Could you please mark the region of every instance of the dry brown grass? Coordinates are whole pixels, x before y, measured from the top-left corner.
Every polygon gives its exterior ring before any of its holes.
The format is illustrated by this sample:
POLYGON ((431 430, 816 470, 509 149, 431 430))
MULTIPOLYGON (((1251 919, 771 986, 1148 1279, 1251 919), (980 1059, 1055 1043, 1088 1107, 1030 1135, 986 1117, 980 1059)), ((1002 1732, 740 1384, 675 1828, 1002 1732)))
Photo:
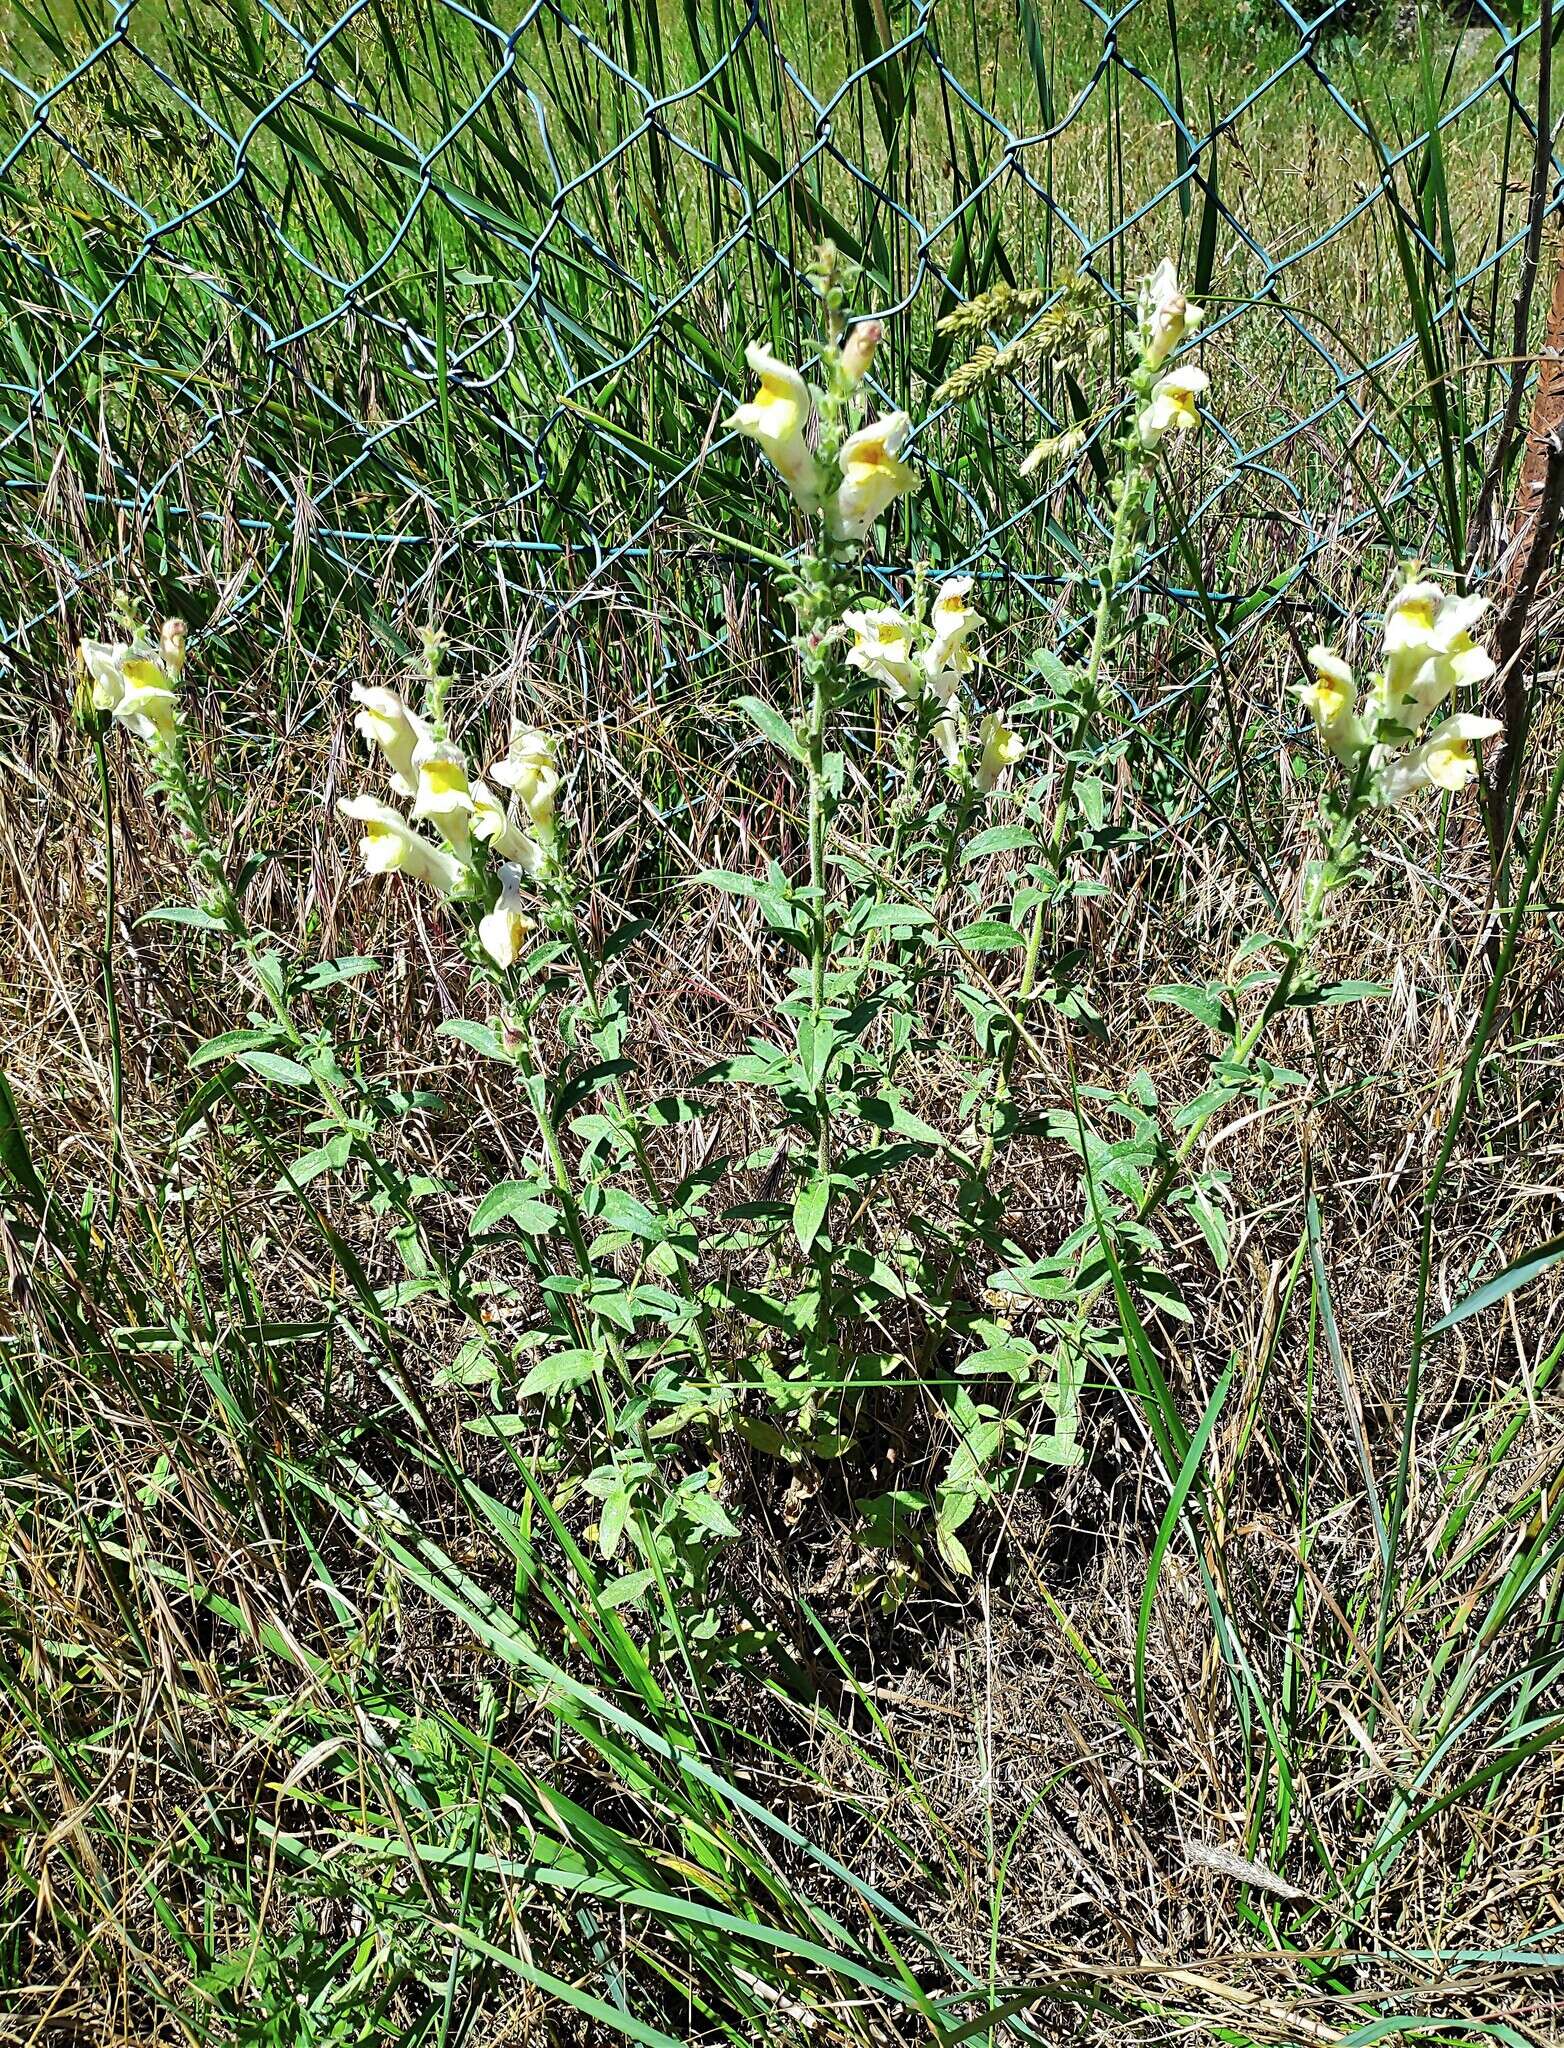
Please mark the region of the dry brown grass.
MULTIPOLYGON (((1444 1343, 1425 1374, 1401 1589, 1382 1680, 1371 1663, 1375 1530, 1354 1435, 1385 1498, 1394 1461, 1416 1268, 1419 1207, 1485 982, 1491 894, 1486 848, 1409 811, 1376 840, 1372 880, 1337 919, 1332 966, 1389 987, 1386 1001, 1297 1017, 1270 1055, 1312 1081, 1261 1115, 1214 1123, 1200 1154, 1232 1174, 1233 1256, 1221 1273, 1191 1226, 1169 1232, 1171 1267, 1193 1319, 1152 1323, 1163 1366, 1191 1417, 1231 1358, 1235 1383, 1206 1465, 1213 1531, 1202 1555, 1175 1541, 1154 1601, 1144 1751, 1125 1725, 1137 1609, 1167 1488, 1130 1404, 1092 1394, 1084 1468, 988 1518, 967 1585, 925 1561, 909 1598, 887 1615, 855 1585, 854 1500, 939 1454, 927 1417, 906 1412, 845 1469, 792 1472, 730 1447, 723 1462, 747 1532, 730 1570, 816 1691, 794 1706, 735 1678, 720 1687, 722 1713, 777 1740, 799 1766, 759 1772, 765 1796, 865 1877, 898 1892, 974 1971, 1093 1990, 1153 2038, 1339 2041, 1369 2012, 1445 2013, 1547 2039, 1557 2012, 1551 1976, 1518 1958, 1558 1914, 1556 1746, 1486 1782, 1472 1776, 1497 1755, 1482 1727, 1437 1750, 1439 1701, 1494 1587, 1543 1530, 1540 1572, 1478 1661, 1495 1683, 1532 1655, 1551 1673, 1562 1418, 1553 1386, 1533 1387, 1557 1333, 1557 1292, 1545 1281, 1444 1343), (1292 1699, 1293 1824, 1275 1870, 1253 1855, 1250 1822, 1273 1809, 1200 1573, 1269 1701, 1292 1699), (1387 1874, 1353 1905, 1339 1889, 1405 1787, 1431 1810, 1387 1874), (1319 1200, 1342 1378, 1331 1370, 1303 1246, 1305 1192, 1319 1200), (1485 1539, 1441 1549, 1458 1505, 1485 1539), (1509 1452, 1483 1473, 1501 1423, 1520 1415, 1509 1452)), ((319 1687, 271 1649, 279 1637, 339 1660, 341 1623, 289 1531, 262 1518, 248 1463, 266 1438, 293 1459, 320 1425, 324 1351, 309 1338, 286 1346, 244 1431, 199 1386, 91 1364, 49 1303, 62 1286, 106 1327, 123 1316, 36 1246, 13 1240, 8 1347, 45 1410, 5 1493, 5 1626, 35 1722, 11 1721, 4 1766, 16 1834, 8 1914, 22 1923, 5 2039, 179 2039, 145 1988, 187 1982, 189 1966, 148 1902, 151 1882, 176 1920, 203 1910, 191 1826, 252 1869, 279 1941, 298 1906, 243 1817, 282 1820, 319 1687), (90 1940, 62 1949, 50 1893, 96 1899, 90 1940), (45 1762, 43 1729, 84 1771, 45 1762)), ((685 725, 615 685, 644 621, 609 611, 545 661, 528 640, 461 699, 497 716, 518 689, 567 729, 605 927, 644 907, 656 921, 633 955, 636 1059, 655 1075, 687 1079, 768 1019, 782 990, 775 962, 731 904, 681 887, 680 875, 797 850, 790 794, 756 749, 704 750, 692 678, 685 725), (652 781, 684 797, 658 886, 652 781)), ((365 888, 321 807, 351 774, 340 736, 345 668, 313 672, 298 651, 289 714, 277 730, 272 667, 212 679, 205 717, 242 846, 267 849, 248 906, 285 944, 378 954, 387 971, 348 1013, 388 1075, 438 1090, 446 1107, 406 1128, 408 1157, 453 1179, 452 1215, 526 1152, 505 1092, 433 1029, 465 1006, 465 976, 443 919, 402 892, 365 888)), ((264 1315, 308 1324, 333 1292, 310 1240, 242 1131, 212 1121, 171 1166, 190 1048, 233 1021, 233 991, 184 933, 135 920, 185 889, 183 864, 125 753, 113 758, 120 902, 115 961, 126 1040, 125 1207, 154 1226, 144 1243, 93 1243, 195 1304, 224 1297, 223 1244, 240 1244, 264 1315)), ((2 900, 10 908, 0 1050, 38 1153, 68 1206, 107 1176, 109 1055, 99 971, 103 874, 91 756, 52 683, 53 713, 13 744, 2 900)), ((1168 1104, 1198 1093, 1210 1047, 1199 1025, 1143 1002, 1147 985, 1217 973, 1262 912, 1228 834, 1194 821, 1109 873, 1110 894, 1079 912, 1106 1043, 1053 1033, 1024 1077, 1030 1102, 1068 1103, 1071 1084, 1147 1075, 1168 1104)), ((1440 1212, 1432 1297, 1438 1314, 1497 1262, 1558 1229, 1557 942, 1547 915, 1530 921, 1440 1212)), ((334 1584, 377 1640, 376 1665, 416 1714, 468 1716, 494 1665, 409 1585, 394 1589, 328 1526, 334 1584)), ((334 1426, 357 1408, 380 1482, 418 1506, 462 1566, 499 1590, 506 1564, 459 1503, 375 1434, 386 1392, 352 1362, 332 1366, 334 1426)), ((460 1334, 422 1303, 404 1318, 407 1366, 451 1457, 487 1486, 506 1472, 462 1427, 484 1403, 435 1383, 460 1334)), ((1074 1161, 1033 1143, 1013 1156, 1014 1208, 1040 1243, 1079 1221, 1074 1161)), ((1252 763, 1254 817, 1285 887, 1304 854, 1308 799, 1298 774, 1252 763)), ((581 1798, 595 1773, 517 1699, 508 1742, 581 1798)), ((738 1131, 669 1133, 670 1161, 764 1146, 760 1105, 738 1131)), ((551 2039, 560 2013, 493 2011, 487 2040, 551 2039)), ((363 1209, 344 1202, 333 1220, 375 1273, 392 1270, 363 1209)), ((1226 680, 1244 705, 1276 702, 1278 656, 1226 680)), ((187 1332, 190 1360, 228 1341, 222 1317, 187 1332)), ((920 1076, 928 1104, 948 1097, 955 1052, 920 1076)), ((1113 799, 1127 821, 1145 816, 1132 776, 1113 799)))

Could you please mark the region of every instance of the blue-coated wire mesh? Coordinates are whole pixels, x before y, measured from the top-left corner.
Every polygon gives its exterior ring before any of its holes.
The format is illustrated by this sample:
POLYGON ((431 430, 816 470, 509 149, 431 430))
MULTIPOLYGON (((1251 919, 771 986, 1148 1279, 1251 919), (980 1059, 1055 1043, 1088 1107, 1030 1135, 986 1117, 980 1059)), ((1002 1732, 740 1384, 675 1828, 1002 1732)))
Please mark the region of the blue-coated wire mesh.
POLYGON ((1029 606, 1072 617, 1096 548, 1092 450, 1020 484, 1014 458, 1044 431, 1090 413, 1096 395, 1046 369, 1000 400, 955 407, 932 396, 955 360, 937 316, 1003 278, 1055 287, 1083 267, 1122 306, 1158 253, 1172 248, 1207 299, 1213 428, 1190 475, 1184 537, 1170 531, 1148 573, 1170 600, 1197 607, 1219 647, 1309 576, 1321 553, 1352 535, 1449 556, 1511 374, 1510 315, 1534 144, 1538 25, 1477 4, 1393 20, 1344 0, 1311 19, 1280 0, 1206 4, 903 0, 463 5, 454 0, 358 0, 339 14, 254 0, 93 8, 14 10, 0 80, 0 467, 9 519, 0 646, 11 659, 99 623, 120 584, 232 630, 259 601, 332 632, 362 620, 394 640, 422 615, 526 631, 595 606, 650 676, 731 644, 733 539, 776 544, 779 508, 722 422, 744 386, 743 342, 758 335, 807 354, 812 245, 829 235, 862 267, 857 302, 891 329, 875 373, 886 400, 912 409, 929 487, 884 537, 886 579, 918 558, 971 563, 1029 606))

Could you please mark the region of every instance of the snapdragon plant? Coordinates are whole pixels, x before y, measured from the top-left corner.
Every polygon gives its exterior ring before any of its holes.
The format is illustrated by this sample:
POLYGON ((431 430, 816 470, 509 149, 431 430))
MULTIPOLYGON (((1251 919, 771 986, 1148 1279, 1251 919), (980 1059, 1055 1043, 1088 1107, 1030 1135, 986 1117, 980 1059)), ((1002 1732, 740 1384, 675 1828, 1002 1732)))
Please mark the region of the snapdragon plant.
POLYGON ((502 748, 462 718, 446 642, 432 630, 406 687, 353 686, 373 784, 340 801, 368 876, 412 884, 442 905, 469 972, 468 1012, 440 1028, 500 1072, 528 1163, 482 1191, 403 1165, 395 1127, 442 1105, 381 1083, 337 1046, 332 991, 374 974, 371 959, 302 962, 245 915, 247 871, 227 853, 219 799, 190 765, 181 626, 83 646, 93 730, 133 734, 189 852, 196 901, 168 913, 228 950, 252 1012, 192 1055, 232 1097, 257 1088, 305 1119, 308 1150, 279 1162, 281 1183, 302 1203, 363 1200, 388 1220, 403 1275, 376 1286, 318 1205, 320 1225, 394 1363, 401 1313, 423 1293, 447 1305, 465 1335, 434 1386, 480 1407, 467 1425, 494 1438, 550 1503, 615 1569, 606 1602, 642 1613, 661 1651, 705 1658, 752 1652, 767 1639, 712 1562, 738 1530, 725 1453, 735 1438, 798 1469, 839 1470, 867 1561, 859 1583, 894 1601, 936 1555, 954 1575, 974 1568, 962 1533, 979 1508, 1079 1460, 1086 1375, 1128 1367, 1170 1463, 1188 1443, 1160 1369, 1132 1333, 1135 1298, 1176 1312, 1156 1217, 1178 1203, 1225 1256, 1220 1184, 1193 1156, 1213 1117, 1279 1083, 1261 1045, 1283 1012, 1333 997, 1313 966, 1332 896, 1355 876, 1372 815, 1427 788, 1461 789, 1494 723, 1463 710, 1423 733, 1435 711, 1493 671, 1474 634, 1483 607, 1414 576, 1390 606, 1383 664, 1363 695, 1340 657, 1319 647, 1300 695, 1341 778, 1320 793, 1320 853, 1305 867, 1288 929, 1256 936, 1213 982, 1147 992, 1191 1011, 1217 1041, 1207 1087, 1169 1110, 1140 1079, 1040 1101, 1030 1072, 1045 1011, 1070 1032, 1095 1026, 1086 975, 1063 941, 1065 909, 1094 890, 1092 769, 1165 468, 1198 426, 1209 378, 1181 353, 1203 323, 1165 262, 1139 295, 1127 379, 1102 397, 1107 539, 1079 649, 1044 649, 1023 681, 992 657, 974 576, 919 567, 899 592, 865 585, 863 554, 899 500, 919 489, 909 414, 870 402, 880 323, 848 324, 846 267, 826 249, 812 272, 824 319, 813 380, 759 344, 746 351, 758 388, 729 421, 777 476, 804 538, 768 558, 794 618, 777 691, 735 707, 796 778, 803 833, 753 872, 708 870, 692 884, 748 906, 791 978, 778 1015, 682 1085, 648 1067, 636 1043, 627 961, 639 928, 624 904, 599 943, 585 914, 593 851, 574 830, 558 735, 517 721, 502 748), (1037 1246, 1018 1225, 1011 1148, 1028 1139, 1061 1149, 1081 1167, 1078 1222, 1059 1244, 1037 1246), (734 1129, 735 1090, 768 1106, 764 1149, 680 1169, 667 1138, 681 1125, 734 1129), (888 829, 872 844, 843 829, 846 757, 867 735, 888 829))
MULTIPOLYGON (((1196 1149, 1215 1117, 1247 1098, 1261 1106, 1278 1087, 1302 1084, 1302 1076, 1272 1066, 1263 1053, 1267 1035, 1286 1011, 1374 995, 1368 983, 1323 981, 1315 958, 1334 894, 1358 877, 1373 816, 1429 787, 1458 794, 1478 773, 1474 745, 1499 731, 1497 722, 1463 709, 1419 738, 1426 721, 1455 693, 1479 689, 1493 673, 1493 660, 1472 636, 1487 607, 1482 599, 1451 597, 1412 569, 1386 614, 1384 665, 1360 703, 1351 669, 1326 647, 1311 650, 1314 680, 1297 691, 1341 773, 1322 784, 1317 810, 1318 855, 1304 863, 1289 922, 1251 937, 1222 976, 1202 985, 1148 990, 1149 1000, 1176 1003, 1199 1019, 1219 1041, 1207 1086, 1187 1104, 1160 1105, 1144 1077, 1122 1090, 1089 1089, 1025 1118, 1008 1107, 1011 1074, 1025 1035, 1021 1019, 996 1021, 1003 1035, 990 1125, 980 1154, 985 1174, 1012 1135, 1053 1138, 1080 1151, 1085 1169, 1081 1229, 1055 1250, 1008 1259, 993 1277, 1000 1291, 1044 1298, 1061 1379, 1098 1361, 1111 1376, 1126 1357, 1165 1457, 1181 1458, 1188 1439, 1165 1384, 1148 1356, 1129 1296, 1176 1314, 1184 1313, 1163 1272, 1157 1211, 1174 1202, 1198 1224, 1216 1261, 1225 1262, 1224 1175, 1195 1164, 1196 1149), (1086 1110, 1122 1120, 1128 1135, 1096 1135, 1086 1110), (1118 1328, 1102 1323, 1099 1302, 1113 1289, 1118 1328)), ((1101 887, 1084 859, 1072 874, 1071 853, 1100 837, 1100 786, 1096 820, 1071 813, 1071 796, 1096 782, 1081 770, 1112 672, 1125 601, 1149 527, 1162 463, 1209 385, 1202 372, 1165 358, 1199 330, 1204 315, 1184 298, 1171 263, 1147 278, 1137 308, 1138 359, 1131 368, 1110 494, 1112 525, 1086 657, 1074 668, 1049 649, 1034 657, 1068 746, 1049 821, 1039 809, 1036 827, 1046 842, 1016 1000, 1019 1012, 1040 993, 1070 1023, 1092 1020, 1071 961, 1051 938, 1050 910, 1101 887)), ((1074 352, 1077 371, 1088 368, 1080 336, 1090 328, 1077 279, 1041 326, 1053 325, 1029 354, 1074 352)), ((1029 351, 1016 343, 979 353, 946 387, 966 393, 1029 351)), ((969 331, 974 310, 1005 324, 1027 310, 1027 295, 1006 292, 950 318, 955 332, 969 331)), ((1079 432, 1040 445, 1021 467, 1082 446, 1079 432)), ((985 1242, 1003 1227, 1002 1201, 986 1217, 985 1242)), ((970 1510, 948 1492, 941 1509, 955 1516, 970 1510)), ((1007 1488, 1021 1475, 1014 1463, 999 1476, 1007 1488)))

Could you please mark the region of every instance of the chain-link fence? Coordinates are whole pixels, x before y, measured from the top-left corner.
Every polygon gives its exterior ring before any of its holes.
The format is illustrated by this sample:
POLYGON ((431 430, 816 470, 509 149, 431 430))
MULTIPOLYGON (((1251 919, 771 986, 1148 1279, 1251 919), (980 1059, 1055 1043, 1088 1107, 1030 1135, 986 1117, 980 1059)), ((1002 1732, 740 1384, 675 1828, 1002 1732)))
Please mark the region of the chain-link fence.
POLYGON ((802 278, 813 244, 830 237, 859 265, 858 304, 889 322, 876 374, 886 400, 912 409, 929 486, 889 536, 886 576, 915 558, 970 563, 1068 617, 1098 549, 1091 480, 1112 387, 1044 368, 996 401, 935 403, 953 356, 935 321, 956 303, 1005 279, 1057 288, 1082 268, 1119 304, 1165 248, 1207 303, 1213 430, 1149 572, 1168 597, 1198 606, 1217 650, 1300 581, 1323 548, 1350 534, 1447 558, 1463 549, 1483 448, 1512 376, 1511 321, 1534 172, 1538 20, 1507 20, 1482 1, 1395 18, 1342 0, 1312 20, 1280 0, 1193 5, 889 0, 463 5, 454 0, 358 0, 338 16, 245 0, 8 10, 0 197, 0 445, 10 529, 1 645, 15 658, 98 620, 118 584, 179 598, 199 625, 236 628, 260 598, 325 634, 351 618, 397 643, 430 611, 518 632, 606 601, 651 676, 703 655, 721 671, 733 602, 709 570, 776 536, 777 509, 722 421, 742 389, 747 338, 807 354, 811 313, 802 278), (1046 430, 1086 427, 1079 453, 1018 483, 1016 457, 1046 430))

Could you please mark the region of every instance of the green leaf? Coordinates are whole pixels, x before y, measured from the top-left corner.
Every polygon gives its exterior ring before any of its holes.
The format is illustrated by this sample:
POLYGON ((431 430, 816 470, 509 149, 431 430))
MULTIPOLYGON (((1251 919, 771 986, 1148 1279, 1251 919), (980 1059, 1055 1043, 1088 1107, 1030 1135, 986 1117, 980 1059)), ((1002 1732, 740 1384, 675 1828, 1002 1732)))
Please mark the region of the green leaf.
POLYGON ((646 1204, 622 1189, 611 1186, 602 1192, 601 1219, 615 1229, 651 1243, 660 1242, 665 1234, 659 1220, 646 1204))
POLYGON ((648 1568, 640 1568, 622 1574, 606 1583, 600 1590, 599 1599, 604 1607, 615 1609, 641 1600, 656 1582, 656 1574, 648 1568))
POLYGON ((602 1365, 602 1355, 591 1348, 573 1348, 560 1351, 538 1361, 523 1379, 517 1391, 517 1398, 550 1397, 570 1391, 590 1378, 602 1365))
POLYGON ((830 1176, 815 1173, 803 1184, 796 1195, 793 1210, 793 1229, 801 1249, 808 1253, 828 1214, 831 1189, 830 1176))
POLYGON ((0 1071, 0 1167, 16 1188, 33 1203, 42 1203, 47 1197, 33 1162, 26 1133, 7 1076, 0 1071))
POLYGON ((1135 1642, 1134 1681, 1138 1724, 1143 1737, 1147 1732, 1146 1646, 1153 1605, 1166 1553, 1183 1514, 1185 1503, 1198 1475, 1207 1444, 1229 1391, 1238 1360, 1233 1359, 1216 1387, 1181 1463, 1150 1559, 1140 1603, 1135 1642))
POLYGON ((525 1234, 536 1236, 545 1235, 560 1222, 560 1212, 549 1203, 539 1199, 536 1182, 506 1181, 492 1187, 474 1211, 470 1225, 473 1235, 479 1235, 501 1222, 511 1222, 525 1234))
POLYGON ((921 907, 903 903, 887 903, 868 907, 855 923, 855 930, 866 932, 893 929, 914 929, 934 922, 932 914, 921 907))
POLYGON ((1494 1305, 1547 1271, 1564 1259, 1564 1234, 1550 1239, 1533 1251, 1508 1265, 1459 1303, 1426 1333, 1430 1336, 1438 1334, 1494 1305))
POLYGON ((274 1053, 252 1050, 240 1055, 239 1063, 257 1077, 285 1084, 313 1087, 314 1078, 309 1069, 297 1061, 274 1053))
POLYGON ((1075 792, 1077 804, 1094 832, 1100 830, 1103 824, 1105 795, 1103 784, 1099 776, 1083 776, 1078 779, 1075 792))
POLYGON ((352 1154, 353 1139, 351 1133, 341 1131, 325 1145, 296 1159, 287 1169, 287 1178, 277 1184, 279 1192, 286 1192, 292 1187, 302 1187, 328 1170, 339 1170, 347 1164, 352 1154))
POLYGON ((1192 1186, 1186 1199, 1186 1206, 1200 1229, 1219 1271, 1226 1271, 1230 1247, 1228 1224, 1225 1213, 1201 1185, 1192 1186))
POLYGON ((138 924, 185 924, 198 932, 228 932, 222 918, 215 918, 209 909, 197 909, 193 903, 162 903, 158 909, 147 909, 134 921, 138 924))
POLYGON ((1148 1001, 1170 1004, 1182 1008, 1215 1033, 1222 1034, 1231 1031, 1233 1019, 1219 993, 1207 988, 1169 984, 1149 989, 1147 997, 1148 1001))
POLYGON ((732 1538, 738 1535, 738 1529, 720 1502, 708 1490, 694 1489, 679 1496, 678 1504, 680 1512, 695 1527, 720 1538, 732 1538))
POLYGON ((301 985, 306 992, 312 993, 348 980, 357 979, 379 971, 380 961, 370 956, 343 956, 318 963, 309 969, 302 979, 301 985))
POLYGON ((953 943, 967 951, 976 953, 1016 949, 1027 944, 1025 936, 1011 924, 995 920, 978 920, 955 933, 953 943))
POLYGON ((677 1094, 669 1094, 661 1097, 645 1105, 640 1112, 642 1120, 652 1127, 661 1128, 696 1120, 711 1114, 711 1110, 697 1099, 677 1094))
POLYGON ((793 1071, 793 1063, 784 1054, 750 1053, 736 1055, 711 1067, 696 1077, 699 1084, 726 1082, 776 1088, 786 1086, 793 1071))
MULTIPOLYGON (((936 1546, 941 1556, 957 1578, 969 1578, 974 1575, 970 1555, 945 1516, 948 1504, 954 1513, 957 1497, 949 1497, 941 1502, 940 1518, 935 1525, 936 1546)), ((961 1500, 969 1510, 975 1504, 969 1496, 962 1496, 961 1500)))
POLYGON ((1058 655, 1050 650, 1040 649, 1031 655, 1030 668, 1056 696, 1072 702, 1080 693, 1084 680, 1082 672, 1063 661, 1058 655))
POLYGON ((274 1046, 282 1035, 276 1027, 254 1029, 238 1029, 219 1034, 205 1041, 190 1054, 188 1064, 192 1069, 216 1060, 225 1060, 244 1051, 274 1046))
POLYGON ((1337 1006, 1363 1001, 1382 1000, 1392 993, 1386 985, 1360 980, 1347 980, 1304 991, 1293 999, 1293 1007, 1318 1006, 1337 1006))
POLYGON ((961 861, 963 865, 999 852, 1036 848, 1039 844, 1036 834, 1027 826, 1019 824, 995 825, 977 834, 962 853, 961 861))
POLYGON ((789 722, 773 708, 754 696, 745 695, 735 700, 735 708, 745 713, 761 734, 798 764, 807 766, 807 757, 789 722))
POLYGON ((724 870, 702 870, 693 878, 696 882, 710 885, 728 894, 753 900, 758 904, 772 929, 785 934, 796 933, 802 929, 800 912, 774 880, 746 876, 724 870))
POLYGON ((598 1546, 601 1555, 606 1559, 612 1559, 618 1550, 632 1510, 632 1496, 622 1489, 611 1494, 604 1500, 599 1519, 598 1546))
POLYGON ((442 1022, 437 1028, 436 1035, 451 1038, 465 1044, 485 1057, 506 1064, 513 1064, 494 1031, 489 1027, 465 1018, 454 1018, 442 1022))
POLYGON ((137 920, 138 924, 161 922, 221 933, 228 929, 221 919, 198 907, 185 905, 159 907, 145 913, 137 920))
POLYGON ((752 897, 766 885, 761 879, 731 871, 716 869, 702 869, 692 879, 697 884, 704 884, 736 896, 752 897))

